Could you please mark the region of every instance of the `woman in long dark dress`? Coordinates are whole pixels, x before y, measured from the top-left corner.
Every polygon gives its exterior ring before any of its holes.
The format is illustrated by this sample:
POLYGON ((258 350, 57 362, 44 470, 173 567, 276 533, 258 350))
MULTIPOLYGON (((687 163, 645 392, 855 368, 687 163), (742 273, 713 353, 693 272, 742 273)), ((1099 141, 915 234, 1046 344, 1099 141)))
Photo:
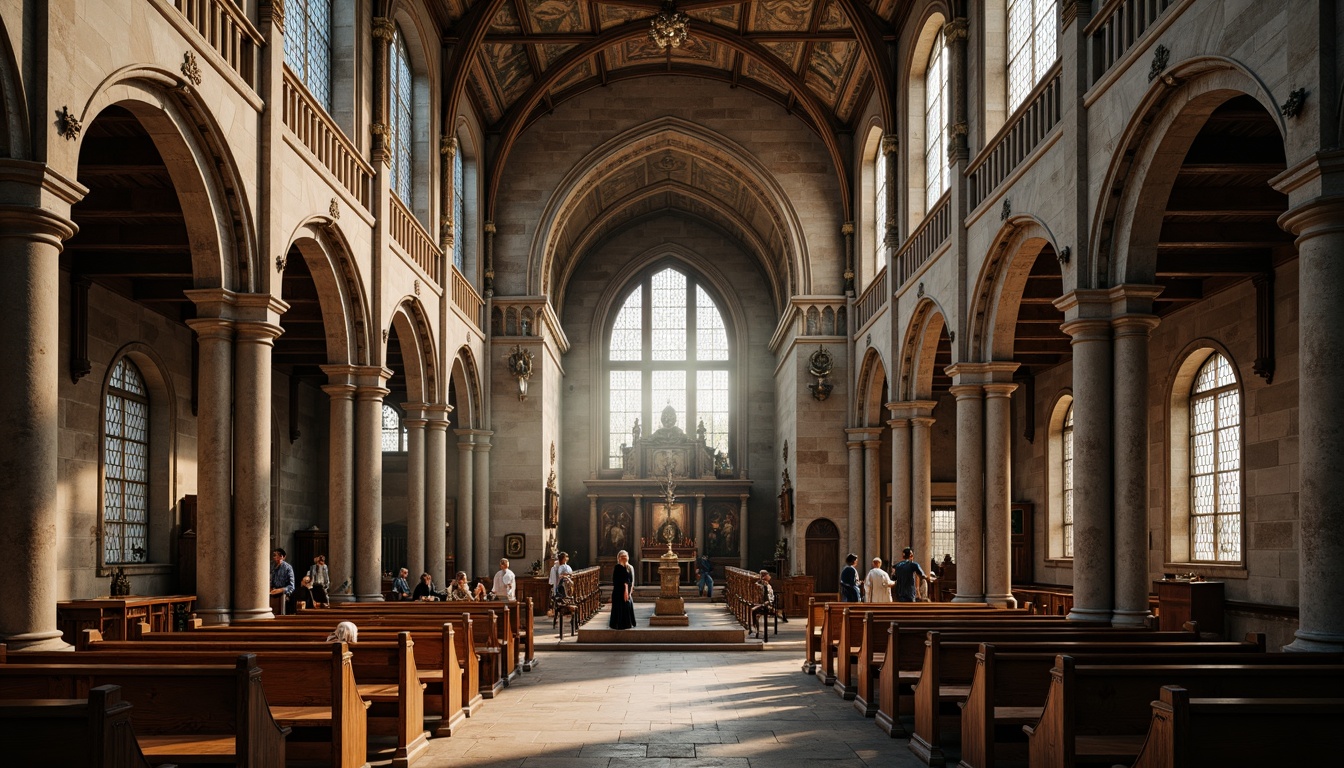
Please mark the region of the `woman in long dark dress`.
POLYGON ((632 599, 632 591, 634 575, 633 569, 630 565, 628 552, 623 550, 617 553, 617 563, 614 567, 612 579, 613 588, 609 626, 613 629, 622 629, 633 628, 636 624, 632 599))

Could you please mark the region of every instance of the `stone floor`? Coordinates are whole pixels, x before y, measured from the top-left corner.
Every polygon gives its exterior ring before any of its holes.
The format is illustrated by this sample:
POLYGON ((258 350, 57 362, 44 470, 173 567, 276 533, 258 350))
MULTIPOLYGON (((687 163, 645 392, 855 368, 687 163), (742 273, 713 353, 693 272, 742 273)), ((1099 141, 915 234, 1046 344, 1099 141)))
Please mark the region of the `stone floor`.
MULTIPOLYGON (((455 736, 433 740, 428 754, 416 768, 507 766, 513 768, 695 768, 714 766, 757 768, 808 766, 920 766, 903 739, 891 739, 814 678, 801 672, 803 622, 781 624, 781 635, 759 653, 685 652, 592 652, 538 653, 539 664, 490 701, 455 736)), ((723 611, 722 604, 690 603, 688 611, 723 611)))

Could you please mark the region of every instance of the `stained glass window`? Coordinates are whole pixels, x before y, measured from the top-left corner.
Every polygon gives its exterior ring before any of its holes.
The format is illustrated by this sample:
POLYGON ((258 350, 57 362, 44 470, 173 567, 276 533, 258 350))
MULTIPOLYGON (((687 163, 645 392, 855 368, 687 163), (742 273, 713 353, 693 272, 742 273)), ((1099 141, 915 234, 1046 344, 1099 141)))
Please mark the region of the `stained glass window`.
POLYGON ((887 158, 879 144, 874 163, 874 185, 875 189, 873 213, 874 219, 875 271, 883 268, 886 264, 886 251, 884 246, 887 233, 887 158))
POLYGON ((1056 28, 1057 0, 1009 0, 1007 14, 1007 40, 1008 52, 1007 73, 1009 112, 1016 111, 1056 59, 1056 28))
POLYGON ((1073 526, 1074 522, 1073 489, 1074 485, 1073 472, 1073 438, 1074 410, 1071 404, 1066 413, 1062 433, 1062 491, 1063 513, 1063 556, 1067 558, 1073 557, 1073 526))
POLYGON ((623 447, 633 445, 633 426, 637 418, 645 435, 654 431, 666 405, 676 410, 676 426, 692 435, 703 420, 709 449, 728 453, 731 395, 728 333, 722 314, 709 292, 692 277, 670 266, 642 279, 627 294, 612 322, 607 350, 608 420, 608 467, 622 467, 623 447))
POLYGON ((381 443, 383 452, 403 452, 407 451, 408 431, 403 424, 401 413, 392 405, 384 403, 382 407, 382 428, 381 443))
POLYGON ((453 224, 455 235, 453 253, 454 264, 460 272, 465 272, 466 226, 464 196, 465 178, 463 154, 459 145, 458 150, 453 153, 453 224))
POLYGON ((289 0, 286 6, 286 17, 284 41, 285 63, 318 102, 329 111, 331 107, 330 65, 331 61, 331 0, 289 0))
POLYGON ((950 555, 955 563, 956 557, 956 529, 955 508, 944 506, 933 506, 932 511, 932 522, 931 543, 933 558, 941 563, 945 555, 950 555))
POLYGON ((148 562, 149 442, 149 405, 148 393, 142 374, 130 360, 123 358, 114 366, 105 398, 104 435, 104 562, 110 564, 148 562))
POLYGON ((413 81, 409 53, 399 25, 390 44, 389 75, 390 108, 391 187, 405 205, 410 206, 412 202, 412 149, 414 137, 413 116, 413 81))
POLYGON ((1239 562, 1242 556, 1240 434, 1240 391, 1230 362, 1222 354, 1214 353, 1198 370, 1190 397, 1190 472, 1191 510, 1190 529, 1192 560, 1212 562, 1239 562))
POLYGON ((925 141, 926 211, 931 210, 948 187, 950 174, 947 153, 947 125, 948 121, 947 98, 948 69, 946 62, 944 35, 941 30, 936 34, 925 75, 925 141))

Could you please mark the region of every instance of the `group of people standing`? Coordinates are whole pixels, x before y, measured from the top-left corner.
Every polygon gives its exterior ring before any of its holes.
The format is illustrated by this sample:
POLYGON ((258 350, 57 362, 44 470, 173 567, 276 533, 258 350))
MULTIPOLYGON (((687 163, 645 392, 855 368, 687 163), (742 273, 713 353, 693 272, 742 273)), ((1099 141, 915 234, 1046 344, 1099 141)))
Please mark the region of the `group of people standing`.
POLYGON ((287 562, 287 551, 282 548, 275 548, 272 553, 272 566, 270 574, 270 595, 285 595, 285 613, 295 613, 300 602, 306 603, 308 607, 329 607, 329 572, 324 555, 317 555, 307 572, 300 582, 296 584, 294 567, 287 562))
POLYGON ((516 600, 516 577, 507 558, 501 558, 498 570, 492 579, 489 589, 484 583, 470 585, 466 572, 458 571, 446 590, 438 590, 433 583, 431 574, 427 572, 421 574, 419 582, 412 590, 408 582, 409 570, 403 566, 392 583, 392 601, 451 601, 516 600))
POLYGON ((842 602, 893 602, 892 586, 895 587, 894 601, 899 602, 918 602, 918 580, 929 582, 935 581, 937 577, 928 575, 914 558, 912 549, 908 547, 903 550, 902 560, 893 567, 890 573, 883 568, 881 557, 872 558, 872 567, 863 580, 859 580, 856 565, 858 558, 854 553, 846 555, 846 566, 842 569, 840 577, 840 591, 842 602))

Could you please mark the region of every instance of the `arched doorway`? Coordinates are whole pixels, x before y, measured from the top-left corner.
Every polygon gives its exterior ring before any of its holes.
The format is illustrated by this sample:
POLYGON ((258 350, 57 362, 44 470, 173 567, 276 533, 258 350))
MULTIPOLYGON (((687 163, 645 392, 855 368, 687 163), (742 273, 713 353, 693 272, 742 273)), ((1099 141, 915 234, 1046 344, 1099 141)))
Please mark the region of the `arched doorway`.
POLYGON ((815 591, 819 593, 838 593, 839 557, 839 546, 840 532, 835 523, 825 518, 820 518, 813 521, 808 527, 805 534, 806 559, 808 575, 815 577, 815 591))

